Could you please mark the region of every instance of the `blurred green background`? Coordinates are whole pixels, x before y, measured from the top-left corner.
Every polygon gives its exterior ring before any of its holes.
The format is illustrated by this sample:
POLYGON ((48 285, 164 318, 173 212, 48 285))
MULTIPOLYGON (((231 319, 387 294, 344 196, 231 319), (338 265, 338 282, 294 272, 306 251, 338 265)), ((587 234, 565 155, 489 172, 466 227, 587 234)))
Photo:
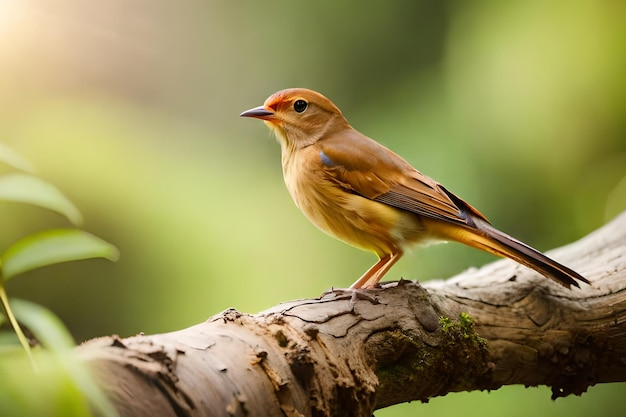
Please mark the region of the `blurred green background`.
MULTIPOLYGON (((354 127, 403 155, 409 162, 479 208, 496 226, 544 250, 582 238, 626 208, 626 3, 618 1, 396 2, 189 1, 139 0, 80 1, 4 0, 0 2, 0 138, 36 165, 42 178, 56 184, 82 211, 89 231, 119 246, 122 258, 116 265, 100 260, 49 267, 8 283, 9 294, 42 303, 60 316, 79 342, 99 335, 165 332, 192 325, 230 306, 251 314, 286 300, 316 296, 332 286, 346 287, 376 260, 374 256, 349 247, 318 232, 295 207, 283 185, 278 146, 261 123, 238 118, 239 112, 261 104, 274 91, 294 86, 316 89, 334 100, 354 127)), ((426 415, 500 416, 532 415, 605 416, 626 415, 623 407, 624 383, 592 387, 587 395, 550 402, 548 389, 507 388, 491 393, 454 394, 423 404, 402 405, 377 412, 377 416, 426 415)), ((459 245, 440 245, 414 252, 400 261, 386 278, 442 278, 495 258, 459 245)), ((30 207, 1 203, 3 248, 21 236, 46 228, 68 225, 61 216, 30 207)))

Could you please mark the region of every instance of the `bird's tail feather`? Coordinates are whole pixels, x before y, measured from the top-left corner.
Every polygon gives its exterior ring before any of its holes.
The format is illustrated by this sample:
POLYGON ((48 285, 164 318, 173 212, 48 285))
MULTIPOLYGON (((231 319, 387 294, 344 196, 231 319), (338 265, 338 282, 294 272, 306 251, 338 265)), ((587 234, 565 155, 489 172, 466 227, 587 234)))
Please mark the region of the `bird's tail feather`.
POLYGON ((568 288, 572 285, 580 288, 578 281, 590 284, 590 282, 578 273, 546 256, 537 250, 496 229, 488 223, 480 219, 475 219, 475 227, 458 229, 450 238, 470 246, 476 247, 496 255, 510 258, 534 270, 568 288))

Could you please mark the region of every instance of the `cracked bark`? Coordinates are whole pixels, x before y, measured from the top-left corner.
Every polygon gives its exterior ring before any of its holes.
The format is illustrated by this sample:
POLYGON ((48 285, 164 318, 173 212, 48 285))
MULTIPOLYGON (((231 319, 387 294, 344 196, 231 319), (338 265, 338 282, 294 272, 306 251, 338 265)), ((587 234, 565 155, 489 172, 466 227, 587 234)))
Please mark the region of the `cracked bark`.
POLYGON ((553 397, 580 394, 596 383, 626 381, 626 212, 608 225, 573 244, 550 252, 551 256, 572 267, 592 281, 593 285, 570 291, 509 260, 502 260, 447 280, 419 284, 407 281, 394 282, 355 297, 346 292, 327 293, 320 298, 287 302, 252 316, 229 309, 196 326, 167 334, 143 335, 128 338, 104 337, 87 342, 77 349, 81 359, 90 366, 96 379, 123 416, 371 416, 376 409, 411 400, 424 400, 456 391, 492 389, 511 384, 552 386, 553 397))

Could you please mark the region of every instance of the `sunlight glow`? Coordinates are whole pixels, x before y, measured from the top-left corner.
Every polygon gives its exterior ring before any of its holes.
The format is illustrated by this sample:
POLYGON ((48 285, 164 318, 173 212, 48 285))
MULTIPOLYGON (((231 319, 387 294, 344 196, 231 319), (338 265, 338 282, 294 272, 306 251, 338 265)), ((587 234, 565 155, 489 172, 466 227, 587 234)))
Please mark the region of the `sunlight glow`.
POLYGON ((18 0, 0 0, 0 42, 4 42, 16 32, 20 25, 19 23, 23 20, 25 12, 25 6, 18 0))

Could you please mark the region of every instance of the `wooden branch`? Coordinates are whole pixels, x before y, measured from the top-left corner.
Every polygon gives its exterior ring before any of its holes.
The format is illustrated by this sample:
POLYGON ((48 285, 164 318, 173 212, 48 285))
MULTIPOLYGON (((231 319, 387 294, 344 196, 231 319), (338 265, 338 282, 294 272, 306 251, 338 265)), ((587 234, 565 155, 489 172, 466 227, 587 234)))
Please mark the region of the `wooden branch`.
POLYGON ((290 301, 253 316, 229 309, 198 325, 172 333, 127 338, 107 337, 89 341, 77 350, 123 416, 371 416, 373 410, 411 400, 424 400, 454 391, 493 389, 510 384, 551 385, 554 397, 583 393, 589 385, 626 380, 626 212, 608 225, 577 242, 549 253, 585 276, 594 284, 570 291, 509 260, 501 260, 480 269, 471 270, 449 280, 420 284, 404 281, 386 284, 380 289, 355 293, 344 291, 331 292, 318 299, 290 301))

